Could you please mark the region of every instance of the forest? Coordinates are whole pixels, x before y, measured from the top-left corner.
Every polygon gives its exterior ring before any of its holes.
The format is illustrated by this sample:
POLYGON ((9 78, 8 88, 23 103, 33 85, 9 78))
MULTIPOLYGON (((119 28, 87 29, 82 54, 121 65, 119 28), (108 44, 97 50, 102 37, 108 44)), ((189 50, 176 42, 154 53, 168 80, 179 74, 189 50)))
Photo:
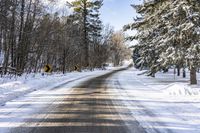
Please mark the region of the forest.
POLYGON ((120 65, 123 60, 132 54, 125 44, 125 34, 121 31, 115 31, 111 26, 103 24, 100 18, 100 9, 103 4, 103 0, 88 1, 90 0, 77 0, 73 2, 67 2, 64 10, 61 11, 49 5, 53 5, 57 2, 53 0, 48 0, 48 5, 42 0, 0 0, 0 62, 1 64, 0 69, 1 75, 12 74, 21 76, 24 73, 32 73, 40 72, 43 67, 48 64, 52 66, 54 72, 60 72, 73 71, 76 65, 80 70, 85 69, 102 68, 107 63, 113 63, 115 66, 120 65))

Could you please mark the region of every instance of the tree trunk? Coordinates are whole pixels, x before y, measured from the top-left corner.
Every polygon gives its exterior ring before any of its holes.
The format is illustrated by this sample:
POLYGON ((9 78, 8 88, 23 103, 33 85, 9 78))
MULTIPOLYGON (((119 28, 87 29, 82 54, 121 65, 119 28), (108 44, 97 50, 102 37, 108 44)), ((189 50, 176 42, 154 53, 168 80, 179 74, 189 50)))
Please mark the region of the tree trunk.
POLYGON ((10 46, 6 44, 8 44, 7 39, 8 41, 7 37, 7 33, 4 33, 4 41, 3 46, 4 44, 4 51, 5 49, 4 54, 3 68, 4 69, 3 72, 4 70, 3 74, 7 74, 8 63, 9 61, 9 56, 10 46))
POLYGON ((87 38, 88 40, 87 36, 88 38, 87 33, 87 3, 88 2, 84 1, 84 5, 83 20, 83 26, 84 30, 83 28, 84 34, 84 40, 85 54, 85 59, 84 63, 85 61, 85 66, 88 67, 89 65, 89 50, 88 43, 87 38))
POLYGON ((183 70, 183 78, 186 78, 186 72, 184 67, 183 70))
POLYGON ((190 80, 191 84, 197 84, 196 71, 196 70, 193 66, 190 71, 190 80))
MULTIPOLYGON (((12 19, 11 30, 10 37, 11 41, 10 46, 11 44, 10 48, 11 46, 11 52, 10 50, 11 56, 11 67, 13 67, 14 68, 16 64, 15 61, 15 57, 16 59, 15 55, 16 49, 15 51, 16 40, 15 29, 15 25, 16 13, 15 15, 16 11, 16 6, 17 5, 15 5, 13 9, 12 12, 12 19)), ((16 1, 15 1, 15 4, 18 2, 16 1)))
POLYGON ((176 68, 174 66, 174 75, 176 75, 176 68))
POLYGON ((65 74, 66 64, 66 51, 64 47, 63 56, 63 74, 65 74))
POLYGON ((177 76, 180 76, 180 66, 177 66, 177 76))
POLYGON ((22 44, 23 45, 22 39, 23 41, 23 35, 24 21, 25 7, 25 0, 22 0, 21 3, 20 19, 20 23, 19 34, 18 46, 17 55, 17 72, 20 73, 21 73, 22 70, 21 69, 22 60, 23 56, 22 54, 23 54, 22 52, 23 48, 22 44))

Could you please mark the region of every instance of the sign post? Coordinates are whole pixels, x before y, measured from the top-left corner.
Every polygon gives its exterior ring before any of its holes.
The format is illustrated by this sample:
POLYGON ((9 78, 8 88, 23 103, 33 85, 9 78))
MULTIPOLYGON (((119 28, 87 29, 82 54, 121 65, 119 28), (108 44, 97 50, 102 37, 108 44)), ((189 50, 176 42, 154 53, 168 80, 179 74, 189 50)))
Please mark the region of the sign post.
POLYGON ((78 71, 78 67, 76 66, 74 66, 74 70, 77 71, 78 71))

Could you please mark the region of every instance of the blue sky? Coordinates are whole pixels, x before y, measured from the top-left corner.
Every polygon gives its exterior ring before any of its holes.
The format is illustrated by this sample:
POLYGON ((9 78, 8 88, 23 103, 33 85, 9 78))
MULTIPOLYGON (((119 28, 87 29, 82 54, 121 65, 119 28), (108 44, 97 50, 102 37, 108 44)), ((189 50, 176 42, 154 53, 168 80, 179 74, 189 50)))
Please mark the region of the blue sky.
MULTIPOLYGON (((133 22, 133 18, 137 15, 135 11, 130 5, 133 4, 139 4, 143 2, 143 0, 104 0, 104 4, 102 8, 101 9, 101 18, 104 24, 111 24, 109 25, 114 26, 115 30, 121 30, 123 26, 132 22, 133 22)), ((71 2, 75 0, 56 0, 58 5, 56 6, 61 7, 64 5, 65 5, 66 1, 67 1, 71 2)), ((43 0, 43 2, 47 2, 49 0, 43 0)))
POLYGON ((130 5, 133 4, 137 4, 142 3, 143 0, 104 0, 104 4, 101 10, 101 17, 104 23, 105 24, 109 23, 112 26, 114 26, 115 30, 119 30, 122 29, 123 26, 129 23, 133 22, 133 18, 137 15, 135 11, 130 5))

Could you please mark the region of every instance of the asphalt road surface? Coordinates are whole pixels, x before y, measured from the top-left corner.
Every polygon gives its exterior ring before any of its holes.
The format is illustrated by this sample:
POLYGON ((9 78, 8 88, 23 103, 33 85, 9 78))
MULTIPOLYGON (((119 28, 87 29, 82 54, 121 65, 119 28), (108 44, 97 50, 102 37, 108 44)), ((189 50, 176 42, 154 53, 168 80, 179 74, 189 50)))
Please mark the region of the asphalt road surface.
MULTIPOLYGON (((19 117, 19 119, 23 119, 24 123, 17 126, 20 120, 19 121, 15 119, 16 126, 12 125, 9 133, 145 133, 145 131, 134 118, 126 107, 117 97, 118 94, 112 92, 112 88, 108 88, 111 79, 112 81, 112 75, 126 69, 120 69, 99 77, 92 79, 74 87, 69 93, 57 94, 41 94, 36 97, 31 96, 31 99, 35 98, 35 104, 27 101, 23 103, 20 107, 19 111, 16 110, 7 120, 11 117, 19 117), (31 108, 35 108, 37 111, 31 115, 26 116, 25 112, 21 112, 21 110, 28 110, 30 105, 31 104, 31 108), (45 103, 46 96, 51 96, 54 100, 51 101, 51 103, 45 103), (37 110, 38 104, 40 105, 40 109, 37 110), (42 98, 44 100, 38 100, 42 98)), ((9 120, 12 121, 12 119, 9 120)))

